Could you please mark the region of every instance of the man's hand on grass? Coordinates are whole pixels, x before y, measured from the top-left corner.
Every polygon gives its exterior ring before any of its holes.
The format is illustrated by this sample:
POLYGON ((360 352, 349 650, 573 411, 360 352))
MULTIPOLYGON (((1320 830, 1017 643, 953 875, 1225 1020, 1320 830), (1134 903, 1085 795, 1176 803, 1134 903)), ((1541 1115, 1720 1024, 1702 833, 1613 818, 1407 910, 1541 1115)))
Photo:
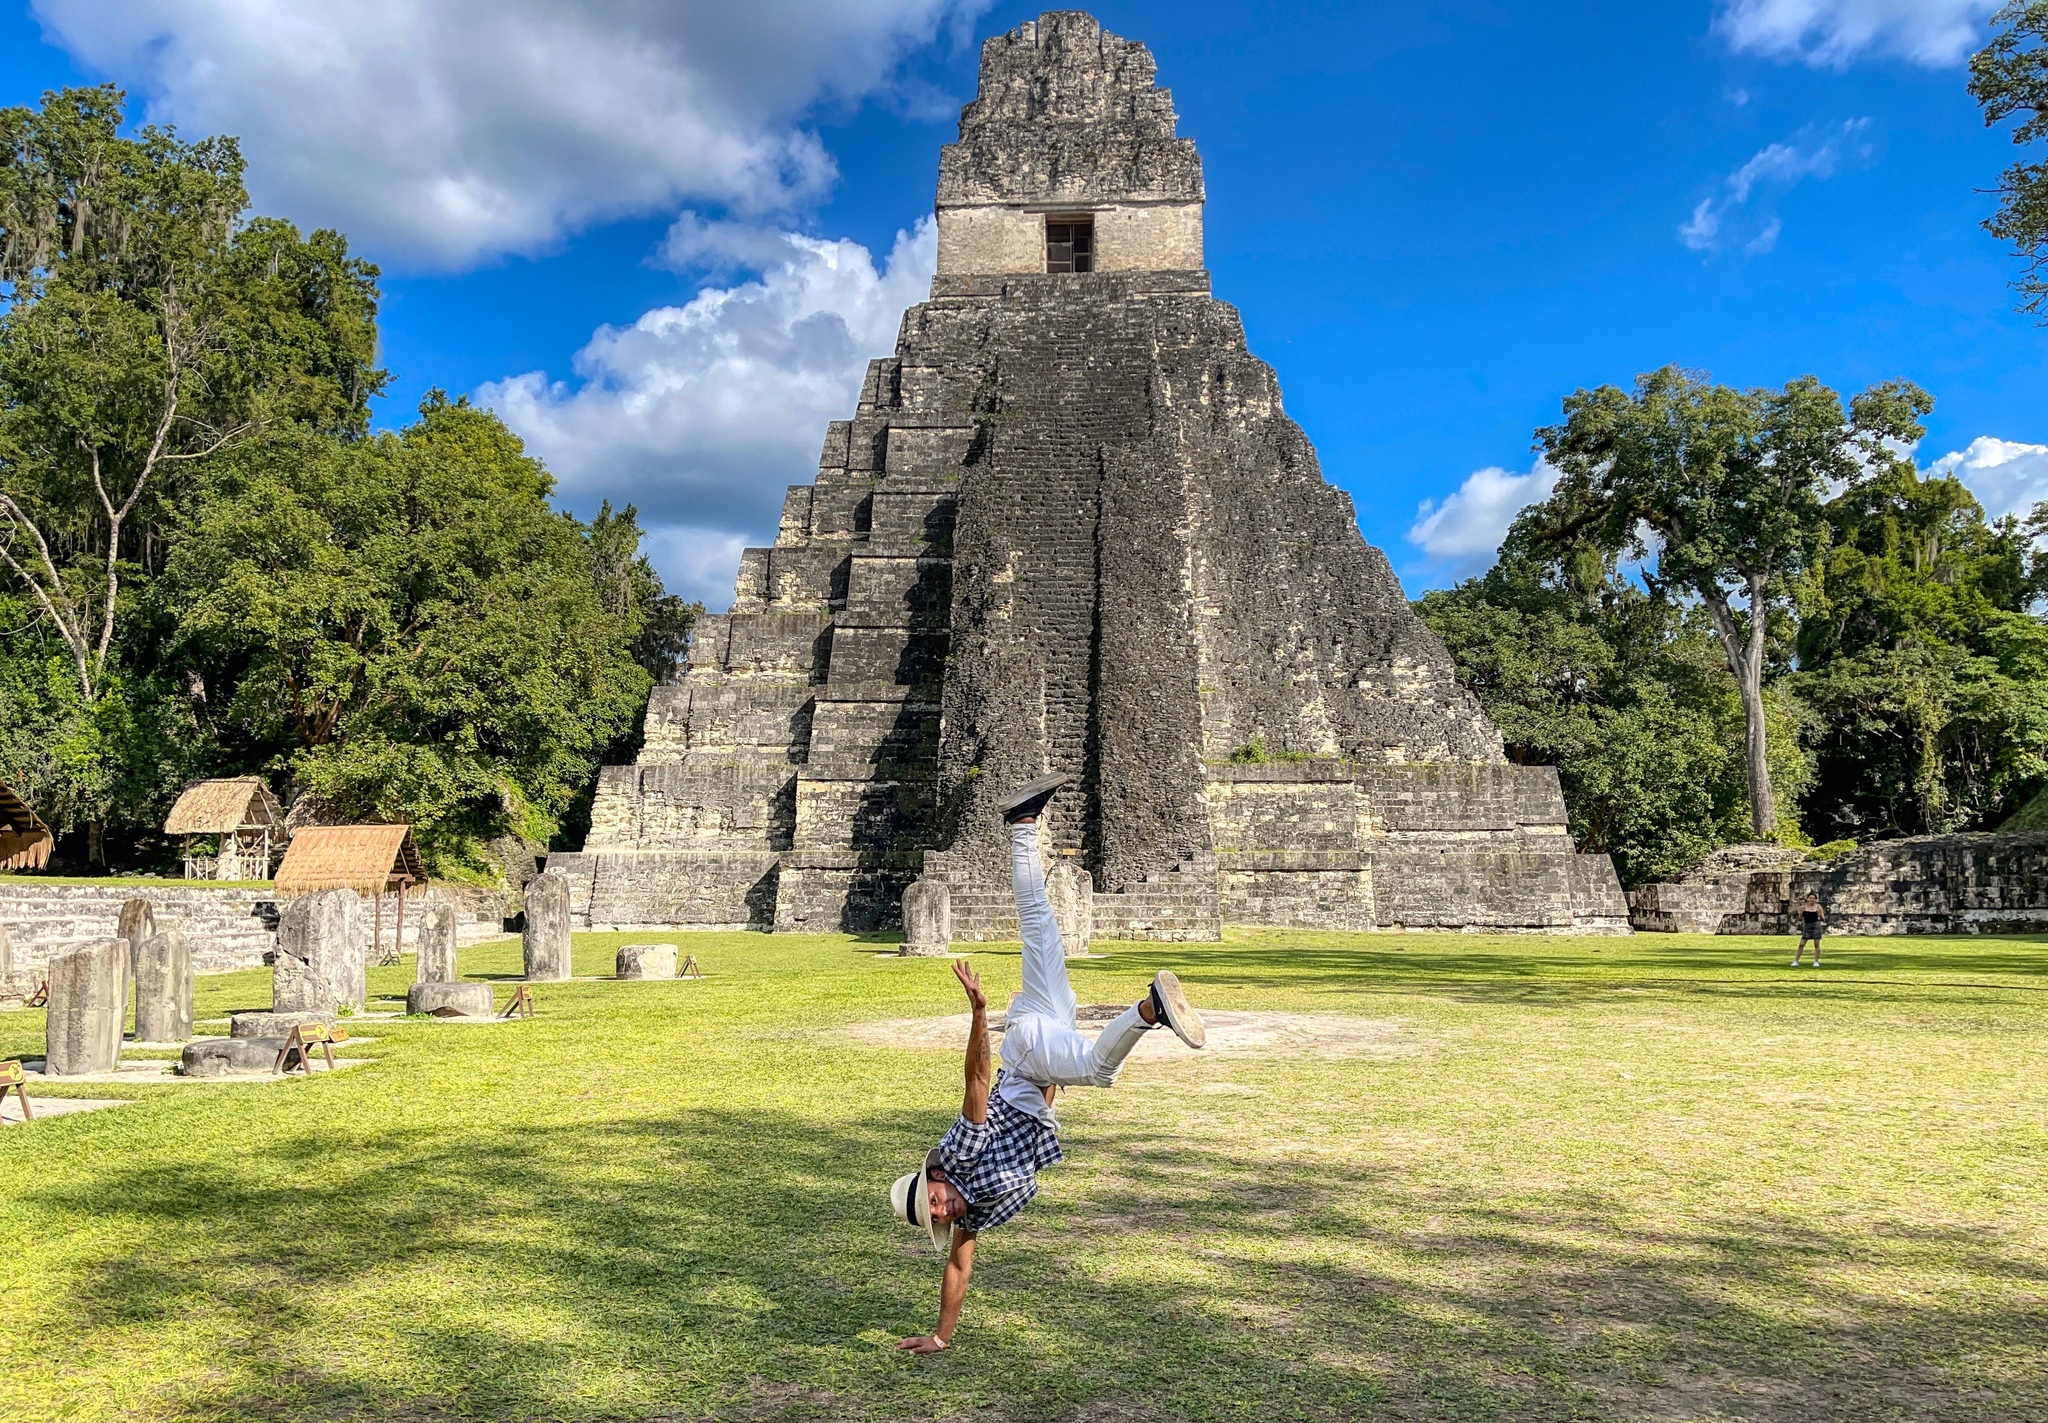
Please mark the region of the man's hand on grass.
POLYGON ((977 975, 964 958, 953 961, 952 970, 963 987, 973 1011, 980 1012, 985 1010, 986 1002, 977 975))
POLYGON ((929 1354, 942 1351, 949 1346, 935 1335, 928 1335, 904 1339, 896 1346, 898 1350, 912 1352, 918 1354, 929 1354))

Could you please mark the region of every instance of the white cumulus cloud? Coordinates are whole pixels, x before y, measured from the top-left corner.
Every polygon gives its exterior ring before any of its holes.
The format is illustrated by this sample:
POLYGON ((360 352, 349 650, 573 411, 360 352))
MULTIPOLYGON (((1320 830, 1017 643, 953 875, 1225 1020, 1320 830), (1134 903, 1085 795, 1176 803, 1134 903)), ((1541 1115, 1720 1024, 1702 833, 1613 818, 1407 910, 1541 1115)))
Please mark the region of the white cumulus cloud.
POLYGON ((2002 0, 1726 0, 1715 19, 1715 28, 1735 50, 1793 59, 1818 67, 1842 68, 1865 54, 1899 58, 1930 68, 1958 64, 1981 43, 1980 24, 2001 6, 2002 0))
POLYGON ((617 0, 322 0, 32 0, 46 35, 82 62, 141 92, 151 117, 188 132, 239 135, 259 207, 308 225, 336 225, 377 256, 426 266, 459 267, 494 253, 532 251, 593 222, 699 204, 755 215, 797 209, 830 186, 835 166, 804 118, 820 104, 851 101, 888 87, 907 51, 976 16, 988 0, 755 0, 733 5, 617 0))
POLYGON ((1868 163, 1876 150, 1868 135, 1871 121, 1867 116, 1819 129, 1803 129, 1791 142, 1769 144, 1729 174, 1716 192, 1701 200, 1677 231, 1683 244, 1694 251, 1713 252, 1737 244, 1746 256, 1769 253, 1782 233, 1783 222, 1771 208, 1777 197, 1807 178, 1827 179, 1846 166, 1868 163))
POLYGON ((485 385, 476 398, 498 412, 557 476, 563 503, 587 515, 602 499, 639 505, 657 566, 675 589, 721 610, 729 603, 740 549, 772 540, 786 486, 812 480, 827 421, 853 416, 867 360, 893 351, 903 311, 926 296, 936 260, 936 231, 929 217, 898 238, 883 265, 860 243, 702 220, 686 213, 671 231, 664 251, 681 265, 730 262, 759 272, 754 278, 703 289, 687 305, 656 308, 626 327, 601 327, 574 359, 575 384, 532 372, 485 385))
POLYGON ((1559 472, 1540 457, 1530 471, 1518 473, 1493 465, 1470 474, 1456 491, 1440 502, 1427 498, 1418 506, 1416 520, 1405 537, 1429 556, 1439 574, 1453 580, 1476 575, 1490 566, 1515 516, 1524 508, 1549 497, 1556 484, 1559 472))
POLYGON ((1946 454, 1928 465, 1928 472, 1939 475, 1956 474, 1978 499, 1989 519, 2009 514, 2028 515, 2037 502, 2048 501, 2048 445, 2017 442, 1980 435, 1963 450, 1946 454))

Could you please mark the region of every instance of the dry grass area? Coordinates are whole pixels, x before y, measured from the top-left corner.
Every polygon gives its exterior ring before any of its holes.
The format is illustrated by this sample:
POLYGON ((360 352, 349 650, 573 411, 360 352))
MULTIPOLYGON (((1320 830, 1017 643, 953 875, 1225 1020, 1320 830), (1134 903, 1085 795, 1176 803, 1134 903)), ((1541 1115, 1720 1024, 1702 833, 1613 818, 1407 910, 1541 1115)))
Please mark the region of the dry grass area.
MULTIPOLYGON (((1062 1099, 1067 1160, 1018 1222, 986 1237, 970 1309, 949 1354, 914 1360, 887 1345, 931 1323, 938 1273, 928 1248, 885 1216, 882 1191, 957 1110, 958 1050, 932 1025, 960 1006, 944 963, 884 958, 856 939, 696 936, 705 983, 580 982, 540 987, 541 1017, 485 1032, 409 1020, 378 1023, 374 1065, 277 1087, 77 1088, 147 1099, 125 1108, 0 1129, 0 1307, 10 1324, 0 1410, 4 1420, 1037 1419, 1117 1423, 1225 1419, 2048 1419, 2048 943, 2019 939, 1829 941, 1827 969, 1791 971, 1784 940, 1387 938, 1269 933, 1204 946, 1128 945, 1073 966, 1082 1002, 1129 1002, 1157 966, 1175 966, 1198 1003, 1249 1024, 1359 1023, 1370 1050, 1326 1052, 1281 1033, 1253 1052, 1146 1051, 1115 1091, 1062 1099)), ((202 979, 202 1017, 266 1002, 264 974, 202 979)), ((39 1048, 40 1013, 0 1016, 0 1056, 39 1048)), ((1014 949, 975 954, 999 1004, 1017 984, 1014 949)), ((579 972, 602 973, 619 936, 579 936, 579 972)), ((469 952, 479 977, 515 972, 516 944, 469 952)), ((401 993, 410 965, 372 973, 373 990, 401 993)))

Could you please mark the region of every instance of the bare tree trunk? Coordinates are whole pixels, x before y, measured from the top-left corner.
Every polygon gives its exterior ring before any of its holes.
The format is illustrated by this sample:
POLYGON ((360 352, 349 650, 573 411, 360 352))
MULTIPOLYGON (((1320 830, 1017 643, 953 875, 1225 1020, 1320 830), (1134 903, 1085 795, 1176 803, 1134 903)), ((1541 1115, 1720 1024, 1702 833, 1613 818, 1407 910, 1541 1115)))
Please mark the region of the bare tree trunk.
POLYGON ((1737 625, 1724 593, 1718 588, 1704 591, 1704 597, 1741 697, 1745 718, 1746 775, 1754 833, 1760 840, 1775 833, 1777 821, 1774 793, 1769 773, 1767 731, 1762 682, 1767 633, 1763 577, 1752 575, 1748 580, 1749 624, 1746 637, 1737 625))

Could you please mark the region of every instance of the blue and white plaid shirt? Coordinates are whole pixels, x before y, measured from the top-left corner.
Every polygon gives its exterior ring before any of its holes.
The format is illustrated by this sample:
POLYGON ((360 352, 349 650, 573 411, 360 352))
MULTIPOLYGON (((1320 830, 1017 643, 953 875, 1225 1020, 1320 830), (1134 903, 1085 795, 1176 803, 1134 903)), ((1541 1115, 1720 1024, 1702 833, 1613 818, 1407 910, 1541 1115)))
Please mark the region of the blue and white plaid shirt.
MULTIPOLYGON (((1038 1194, 1037 1172, 1063 1159, 1055 1123, 1022 1112, 992 1090, 986 1122, 975 1124, 960 1116, 939 1144, 940 1159, 950 1179, 970 1205, 960 1227, 979 1232, 1007 1223, 1038 1194)), ((995 1083, 1001 1084, 1004 1074, 999 1070, 995 1083)))

